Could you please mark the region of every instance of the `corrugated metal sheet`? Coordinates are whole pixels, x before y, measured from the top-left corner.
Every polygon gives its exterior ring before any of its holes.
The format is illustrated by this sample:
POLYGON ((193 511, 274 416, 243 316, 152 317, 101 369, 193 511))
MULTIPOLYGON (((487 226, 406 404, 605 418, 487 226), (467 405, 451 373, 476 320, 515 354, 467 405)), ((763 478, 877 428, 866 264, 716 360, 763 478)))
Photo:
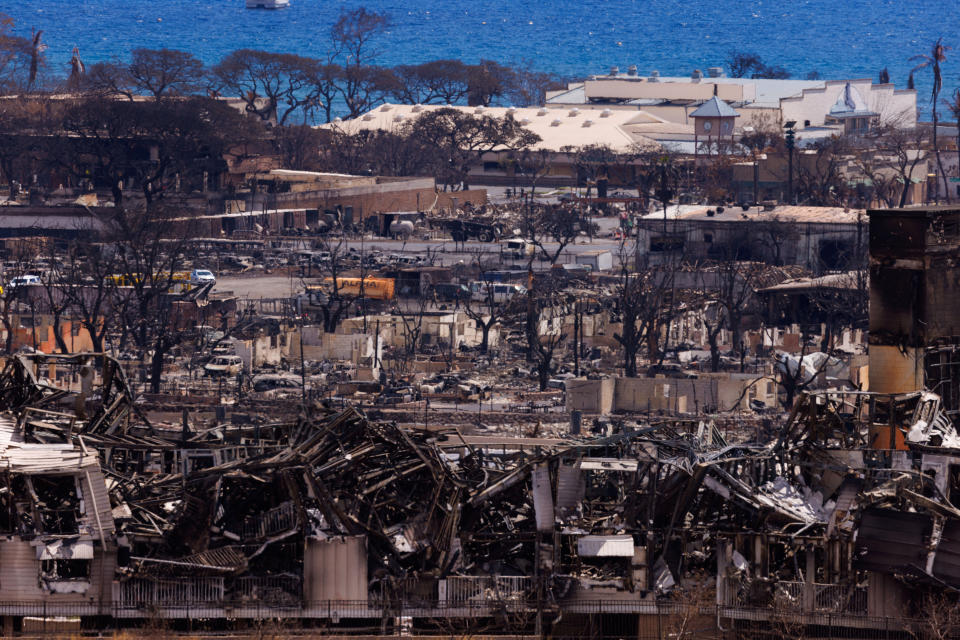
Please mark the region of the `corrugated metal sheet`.
POLYGON ((347 537, 322 540, 308 537, 304 554, 304 597, 307 602, 328 601, 367 601, 367 545, 365 536, 347 537))
POLYGON ((98 527, 102 527, 105 536, 111 535, 115 529, 110 500, 106 485, 105 479, 98 464, 85 466, 82 486, 85 500, 85 512, 82 517, 86 525, 99 536, 98 527), (85 481, 89 476, 89 482, 85 481))
POLYGON ((92 560, 94 556, 93 542, 89 540, 52 540, 54 541, 44 542, 37 546, 37 560, 43 560, 62 559, 85 560, 92 560))
POLYGON ((552 531, 555 519, 549 468, 545 462, 535 467, 532 473, 533 492, 536 524, 538 531, 552 531))
POLYGON ((575 510, 582 499, 585 490, 582 472, 574 465, 567 465, 561 464, 558 469, 557 492, 556 506, 559 513, 562 516, 575 510))
POLYGON ((925 543, 931 532, 932 526, 932 517, 922 514, 880 509, 873 509, 865 512, 862 516, 857 536, 855 567, 862 569, 889 573, 908 566, 924 567, 926 562, 926 552, 925 543))
POLYGON ((71 443, 46 444, 24 443, 22 434, 17 431, 15 423, 10 415, 0 415, 0 460, 5 468, 11 472, 32 474, 53 473, 65 474, 86 467, 100 468, 95 450, 83 451, 71 443))
POLYGON ((610 536, 584 536, 578 539, 578 554, 582 557, 634 557, 634 543, 632 535, 612 535, 610 536))

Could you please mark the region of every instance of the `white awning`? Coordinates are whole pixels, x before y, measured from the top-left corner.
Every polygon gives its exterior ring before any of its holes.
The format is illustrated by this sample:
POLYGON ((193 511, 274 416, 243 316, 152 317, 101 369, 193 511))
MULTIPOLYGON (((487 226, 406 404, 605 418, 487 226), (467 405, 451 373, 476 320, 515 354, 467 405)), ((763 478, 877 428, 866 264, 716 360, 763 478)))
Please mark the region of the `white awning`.
POLYGON ((74 560, 90 560, 94 558, 93 547, 93 542, 90 540, 77 540, 73 541, 65 540, 56 540, 45 543, 41 543, 37 548, 37 560, 69 559, 74 560))
POLYGON ((634 543, 632 535, 617 535, 607 536, 591 535, 578 538, 578 554, 582 557, 634 557, 634 543))

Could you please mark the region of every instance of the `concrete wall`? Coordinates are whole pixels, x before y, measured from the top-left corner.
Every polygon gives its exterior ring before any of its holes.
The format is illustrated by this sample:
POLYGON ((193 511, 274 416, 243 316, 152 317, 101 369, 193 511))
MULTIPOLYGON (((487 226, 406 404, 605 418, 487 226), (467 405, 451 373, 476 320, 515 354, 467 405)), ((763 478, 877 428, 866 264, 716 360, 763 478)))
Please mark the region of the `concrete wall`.
POLYGON ((0 541, 0 564, 3 568, 3 575, 0 581, 0 600, 8 602, 38 602, 45 601, 53 603, 74 602, 109 602, 112 597, 111 593, 117 554, 112 546, 106 550, 95 543, 88 590, 84 593, 49 593, 41 587, 39 578, 41 565, 41 561, 37 559, 37 549, 31 542, 14 537, 0 541))
MULTIPOLYGON (((425 316, 421 328, 421 338, 431 344, 439 340, 449 343, 452 330, 454 344, 475 347, 481 342, 482 334, 476 327, 476 323, 463 312, 452 312, 425 316)), ((403 319, 397 315, 367 316, 367 331, 371 333, 378 331, 384 345, 401 347, 405 345, 405 333, 403 319)), ((337 334, 353 334, 362 332, 363 322, 362 318, 350 318, 342 322, 337 330, 337 334)), ((489 346, 494 347, 498 344, 499 338, 498 325, 490 329, 489 338, 489 346)), ((416 321, 413 313, 408 318, 409 324, 416 321)))
POLYGON ((591 414, 609 414, 613 408, 614 392, 616 381, 613 377, 599 380, 573 379, 566 381, 566 407, 568 411, 577 410, 591 414))
POLYGON ((704 411, 727 411, 735 409, 748 410, 752 399, 758 400, 768 407, 775 407, 777 400, 777 387, 764 381, 755 382, 758 376, 751 374, 725 373, 705 374, 695 379, 657 377, 653 378, 641 377, 633 378, 621 377, 598 380, 575 379, 566 381, 566 407, 568 411, 579 410, 588 413, 602 414, 617 411, 635 412, 658 411, 681 413, 704 411))
MULTIPOLYGON (((352 334, 338 334, 324 333, 321 327, 303 327, 303 359, 315 361, 325 360, 350 362, 357 367, 357 379, 378 379, 380 367, 373 365, 382 361, 382 351, 383 341, 381 336, 375 351, 374 344, 377 339, 374 335, 358 333, 352 334)), ((297 360, 300 356, 300 345, 298 339, 293 339, 290 345, 290 357, 297 360)))
MULTIPOLYGON (((881 122, 894 121, 904 127, 911 127, 916 125, 916 92, 908 90, 895 90, 894 84, 875 84, 869 78, 848 81, 857 90, 872 110, 880 115, 881 122)), ((798 136, 802 137, 802 129, 806 120, 810 120, 811 126, 819 126, 824 124, 824 119, 845 89, 847 81, 828 81, 823 89, 806 89, 798 96, 780 100, 784 121, 795 119, 798 123, 798 136)))
POLYGON ((338 206, 353 208, 353 220, 356 225, 363 219, 379 212, 428 211, 439 209, 452 209, 454 200, 459 208, 468 202, 476 206, 488 203, 486 189, 476 189, 453 192, 437 192, 431 179, 401 179, 396 181, 385 181, 376 185, 281 194, 264 194, 247 204, 248 209, 257 210, 264 208, 299 209, 333 209, 338 206))
MULTIPOLYGON (((857 243, 857 224, 837 223, 809 223, 778 221, 743 221, 685 220, 672 223, 670 234, 682 235, 685 254, 688 258, 711 258, 724 255, 724 246, 749 247, 753 258, 773 263, 779 251, 779 264, 803 266, 817 273, 825 271, 820 248, 827 243, 842 243, 852 256, 857 243)), ((651 251, 652 241, 663 236, 663 221, 643 220, 638 224, 638 239, 641 254, 654 264, 659 264, 676 253, 651 251)), ((868 226, 865 221, 860 227, 860 245, 865 252, 867 244, 868 226)))
POLYGON ((249 339, 234 339, 233 344, 236 355, 243 360, 245 370, 249 371, 264 365, 279 365, 284 358, 289 358, 291 354, 291 344, 298 341, 294 331, 287 333, 281 333, 275 336, 264 335, 249 339))

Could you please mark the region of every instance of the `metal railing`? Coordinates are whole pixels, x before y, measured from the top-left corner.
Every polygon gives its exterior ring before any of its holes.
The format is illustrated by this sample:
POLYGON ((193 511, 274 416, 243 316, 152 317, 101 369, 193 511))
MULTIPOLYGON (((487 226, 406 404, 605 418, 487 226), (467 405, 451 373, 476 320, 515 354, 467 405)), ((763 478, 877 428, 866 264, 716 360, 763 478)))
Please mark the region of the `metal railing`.
MULTIPOLYGON (((811 585, 813 591, 807 592, 807 583, 796 581, 778 581, 773 586, 773 600, 770 607, 778 611, 839 614, 865 614, 867 610, 867 588, 841 584, 829 584, 815 583, 811 585)), ((739 585, 735 582, 728 582, 726 606, 737 608, 748 608, 757 606, 755 600, 752 601, 749 595, 736 589, 739 585)))
POLYGON ((530 577, 518 576, 458 576, 441 580, 438 585, 438 602, 457 603, 480 600, 485 602, 522 599, 534 587, 534 579, 530 577))
MULTIPOLYGON (((0 602, 0 616, 33 617, 48 621, 58 617, 86 616, 88 620, 109 627, 117 627, 121 620, 176 619, 196 621, 226 619, 251 622, 284 619, 289 631, 296 633, 297 620, 327 620, 336 624, 355 619, 354 626, 368 628, 387 619, 409 618, 428 620, 486 618, 503 623, 502 633, 524 633, 518 625, 530 625, 540 610, 546 621, 557 619, 557 611, 584 616, 635 615, 639 624, 633 624, 631 637, 646 639, 676 638, 676 629, 693 624, 697 629, 696 638, 766 637, 775 638, 796 637, 854 637, 868 640, 907 637, 932 638, 931 620, 830 613, 792 613, 772 608, 732 607, 684 603, 673 600, 578 600, 539 604, 530 598, 504 604, 493 601, 443 602, 438 601, 410 606, 399 600, 376 604, 366 601, 322 601, 297 604, 236 601, 181 601, 169 604, 104 602, 0 602)), ((550 635, 555 638, 597 638, 602 636, 585 628, 563 628, 550 635)), ((319 632, 316 625, 304 623, 304 628, 315 634, 319 632)))
POLYGON ((248 540, 264 537, 292 529, 297 525, 297 514, 293 501, 287 501, 255 517, 247 519, 243 524, 243 538, 248 540))
POLYGON ((196 603, 219 603, 225 600, 224 577, 201 577, 188 579, 135 579, 114 583, 114 604, 119 607, 166 606, 179 606, 196 603))

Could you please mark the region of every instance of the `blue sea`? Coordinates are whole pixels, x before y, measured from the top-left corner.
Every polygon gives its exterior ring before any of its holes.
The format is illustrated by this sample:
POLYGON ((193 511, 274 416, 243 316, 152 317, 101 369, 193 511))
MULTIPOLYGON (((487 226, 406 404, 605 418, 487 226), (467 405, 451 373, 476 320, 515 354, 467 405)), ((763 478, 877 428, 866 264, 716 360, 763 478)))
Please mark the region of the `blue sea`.
MULTIPOLYGON (((208 64, 236 48, 257 48, 321 57, 328 51, 327 32, 341 10, 361 7, 389 13, 394 24, 377 44, 382 64, 415 63, 437 58, 457 58, 473 63, 483 58, 511 64, 524 64, 567 77, 579 77, 636 64, 642 74, 656 69, 663 75, 686 75, 696 68, 721 66, 731 50, 754 51, 767 63, 784 67, 800 79, 813 70, 825 78, 874 77, 886 66, 897 86, 905 87, 913 55, 929 52, 932 43, 942 35, 946 44, 960 47, 956 0, 540 0, 450 0, 335 2, 320 0, 291 0, 291 7, 280 11, 246 10, 243 0, 11 0, 0 3, 0 11, 15 19, 15 32, 28 36, 32 28, 43 29, 50 71, 65 75, 72 48, 77 46, 85 63, 125 57, 134 47, 189 49, 208 64)), ((943 67, 945 96, 960 85, 960 49, 950 52, 943 67)), ((930 71, 921 71, 916 78, 921 106, 929 106, 930 71)))

